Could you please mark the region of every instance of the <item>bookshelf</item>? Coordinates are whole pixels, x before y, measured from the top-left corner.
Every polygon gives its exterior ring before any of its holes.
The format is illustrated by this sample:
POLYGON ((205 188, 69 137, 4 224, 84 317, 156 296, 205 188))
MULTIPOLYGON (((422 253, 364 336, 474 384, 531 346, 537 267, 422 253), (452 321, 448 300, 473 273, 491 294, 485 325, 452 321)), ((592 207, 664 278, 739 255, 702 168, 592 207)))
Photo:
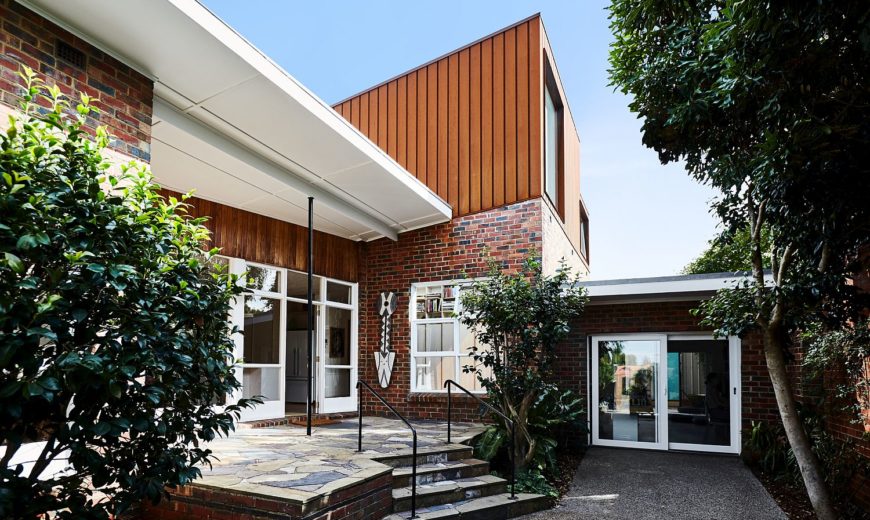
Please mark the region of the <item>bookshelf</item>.
POLYGON ((416 306, 416 319, 452 318, 457 304, 459 290, 457 286, 453 285, 439 286, 419 287, 417 291, 415 306, 416 306))

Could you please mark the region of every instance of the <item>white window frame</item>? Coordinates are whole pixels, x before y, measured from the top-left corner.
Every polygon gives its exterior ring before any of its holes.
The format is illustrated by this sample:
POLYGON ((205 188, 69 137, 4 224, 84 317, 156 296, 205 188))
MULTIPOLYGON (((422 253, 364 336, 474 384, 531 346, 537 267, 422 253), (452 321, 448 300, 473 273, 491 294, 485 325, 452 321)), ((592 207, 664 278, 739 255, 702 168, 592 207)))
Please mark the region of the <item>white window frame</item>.
MULTIPOLYGON (((469 279, 447 280, 415 283, 411 285, 409 309, 410 343, 411 360, 410 365, 411 393, 447 393, 446 388, 417 388, 417 357, 452 357, 454 361, 454 379, 458 381, 462 373, 462 366, 461 359, 469 354, 461 352, 461 340, 460 333, 462 326, 458 317, 443 318, 418 318, 416 309, 417 295, 420 288, 425 288, 443 286, 452 286, 456 288, 456 301, 453 314, 461 314, 461 291, 475 281, 469 279), (453 351, 417 352, 417 326, 422 324, 453 324, 453 337, 454 347, 453 351)), ((487 392, 483 389, 471 390, 472 393, 483 395, 487 392)))

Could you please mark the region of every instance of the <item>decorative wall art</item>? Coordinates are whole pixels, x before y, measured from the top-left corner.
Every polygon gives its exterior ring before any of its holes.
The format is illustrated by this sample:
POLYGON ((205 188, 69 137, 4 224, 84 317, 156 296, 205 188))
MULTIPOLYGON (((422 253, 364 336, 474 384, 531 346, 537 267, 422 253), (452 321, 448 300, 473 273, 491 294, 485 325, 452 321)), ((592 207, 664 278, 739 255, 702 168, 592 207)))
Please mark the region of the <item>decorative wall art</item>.
POLYGON ((392 349, 392 316, 396 310, 397 306, 397 295, 393 292, 381 292, 377 304, 378 312, 381 318, 381 334, 379 351, 374 353, 379 383, 382 388, 387 388, 390 382, 395 359, 395 353, 392 349))

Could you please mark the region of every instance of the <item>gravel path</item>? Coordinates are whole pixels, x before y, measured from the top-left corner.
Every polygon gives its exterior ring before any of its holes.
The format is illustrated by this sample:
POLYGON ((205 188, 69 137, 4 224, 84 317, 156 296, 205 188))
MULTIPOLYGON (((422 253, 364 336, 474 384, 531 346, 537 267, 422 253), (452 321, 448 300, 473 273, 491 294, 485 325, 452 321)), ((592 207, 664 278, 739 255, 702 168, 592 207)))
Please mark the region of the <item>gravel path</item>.
POLYGON ((579 467, 569 491, 556 508, 523 517, 527 520, 582 519, 647 519, 786 520, 786 516, 756 478, 738 457, 593 447, 588 451, 579 467))

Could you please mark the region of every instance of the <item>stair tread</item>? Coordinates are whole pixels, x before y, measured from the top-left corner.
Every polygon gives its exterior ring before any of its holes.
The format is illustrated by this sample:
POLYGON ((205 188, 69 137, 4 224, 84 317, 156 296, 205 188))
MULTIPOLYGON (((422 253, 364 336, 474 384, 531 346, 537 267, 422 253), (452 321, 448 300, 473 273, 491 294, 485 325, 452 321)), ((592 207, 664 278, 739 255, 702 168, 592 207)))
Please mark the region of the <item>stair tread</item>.
MULTIPOLYGON (((419 475, 431 472, 435 472, 444 470, 457 469, 464 467, 485 465, 489 463, 478 459, 471 458, 467 459, 434 463, 419 464, 417 468, 417 474, 419 475)), ((394 469, 393 476, 410 476, 413 469, 409 466, 403 466, 394 469)))
MULTIPOLYGON (((448 493, 458 489, 473 489, 475 488, 506 483, 505 479, 492 475, 482 475, 477 477, 471 477, 452 480, 446 480, 424 484, 418 484, 416 488, 417 496, 436 494, 443 493, 448 493)), ((394 499, 399 499, 406 498, 411 496, 411 487, 407 486, 392 490, 394 499)))
MULTIPOLYGON (((444 444, 442 445, 419 446, 417 454, 418 463, 434 459, 453 460, 466 459, 472 456, 473 448, 469 446, 460 444, 444 444)), ((413 456, 413 452, 412 448, 403 448, 388 454, 377 454, 370 451, 372 460, 396 467, 401 467, 406 465, 410 465, 410 460, 413 456)))
MULTIPOLYGON (((459 518, 463 515, 507 504, 525 504, 529 502, 541 501, 542 505, 547 499, 544 495, 517 493, 517 500, 510 500, 509 492, 485 497, 474 498, 441 505, 417 508, 417 515, 423 520, 429 520, 455 518, 459 518)), ((386 516, 383 520, 406 520, 410 518, 410 511, 404 511, 386 516)), ((523 515, 529 511, 522 511, 523 515)))

